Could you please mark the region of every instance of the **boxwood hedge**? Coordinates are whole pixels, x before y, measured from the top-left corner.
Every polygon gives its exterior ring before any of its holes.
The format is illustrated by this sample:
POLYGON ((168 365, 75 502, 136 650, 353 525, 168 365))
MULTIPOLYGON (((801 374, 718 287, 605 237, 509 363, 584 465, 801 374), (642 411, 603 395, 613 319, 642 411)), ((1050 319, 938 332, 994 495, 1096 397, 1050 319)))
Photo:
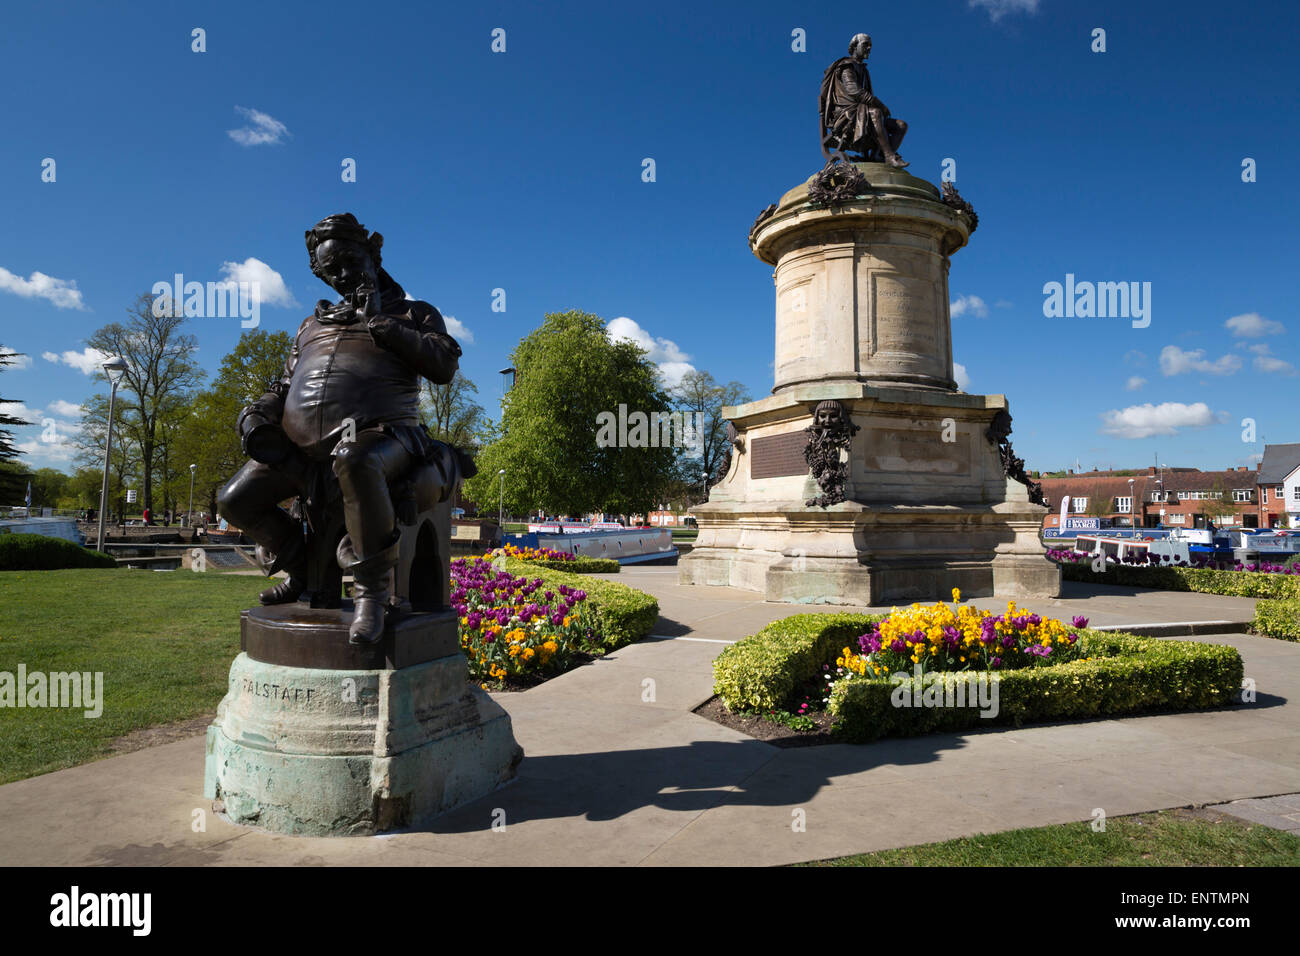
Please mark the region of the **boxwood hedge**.
POLYGON ((1100 573, 1093 572, 1089 564, 1062 562, 1061 567, 1065 580, 1259 598, 1300 598, 1300 575, 1182 567, 1115 565, 1100 573))
POLYGON ((1272 637, 1295 641, 1300 641, 1300 599, 1286 599, 1266 600, 1256 602, 1253 626, 1257 632, 1272 637))
MULTIPOLYGON (((886 736, 901 736, 993 725, 1223 706, 1238 699, 1244 668, 1238 651, 1228 646, 1083 630, 1079 639, 1088 659, 1058 665, 998 672, 997 716, 984 719, 976 707, 903 707, 894 705, 895 681, 854 677, 836 682, 828 707, 836 720, 835 729, 848 742, 863 742, 886 736)), ((792 704, 793 694, 881 616, 842 614, 808 614, 777 621, 727 650, 714 661, 715 691, 733 711, 778 709, 792 704)), ((912 676, 903 681, 919 700, 922 691, 912 676)))
POLYGON ((0 571, 55 570, 73 568, 112 568, 117 566, 116 561, 108 554, 84 548, 64 539, 33 534, 13 533, 0 536, 0 571))
POLYGON ((550 588, 562 584, 585 591, 587 595, 585 605, 594 616, 593 626, 601 636, 605 647, 611 649, 642 639, 652 631, 658 619, 659 609, 657 599, 650 595, 622 584, 539 566, 536 562, 505 558, 505 567, 512 574, 542 579, 550 588))
POLYGON ((621 566, 616 559, 579 556, 572 560, 528 560, 527 565, 572 573, 583 574, 618 573, 621 566))

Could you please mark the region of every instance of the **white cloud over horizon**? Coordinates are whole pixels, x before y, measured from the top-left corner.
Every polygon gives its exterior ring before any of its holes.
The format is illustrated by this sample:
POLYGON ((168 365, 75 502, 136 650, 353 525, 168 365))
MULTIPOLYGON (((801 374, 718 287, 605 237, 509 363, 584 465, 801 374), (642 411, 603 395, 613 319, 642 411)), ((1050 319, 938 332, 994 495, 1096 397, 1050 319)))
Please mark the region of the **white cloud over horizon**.
POLYGON ((453 316, 447 315, 443 315, 444 320, 448 333, 460 343, 464 343, 473 344, 475 340, 472 331, 462 322, 453 316))
POLYGON ((88 311, 75 280, 58 279, 35 270, 27 280, 0 266, 0 291, 10 292, 23 298, 34 298, 48 301, 57 308, 88 311))
POLYGON ((969 389, 970 379, 967 368, 961 363, 953 362, 953 373, 958 389, 966 393, 969 389))
POLYGON ((33 360, 30 355, 23 353, 19 353, 12 349, 4 346, 0 346, 0 356, 6 356, 10 357, 9 363, 3 367, 11 371, 26 369, 32 366, 33 360))
POLYGON ((627 317, 618 317, 607 323, 606 334, 613 341, 625 340, 633 342, 646 351, 648 360, 656 364, 667 387, 676 387, 685 375, 696 369, 689 361, 690 357, 672 340, 652 336, 635 321, 627 317))
POLYGON ((231 139, 245 147, 268 144, 279 144, 289 132, 284 124, 270 115, 258 110, 236 105, 235 109, 249 121, 246 126, 226 131, 231 139))
POLYGON ((57 364, 63 364, 77 369, 88 376, 102 370, 102 366, 109 356, 105 353, 90 347, 86 347, 80 352, 72 350, 67 350, 59 354, 47 351, 42 353, 42 359, 57 364))
POLYGON ((1125 389, 1129 391, 1134 391, 1139 389, 1149 381, 1145 378, 1140 376, 1130 376, 1126 382, 1125 389))
POLYGON ((1176 402, 1165 402, 1158 405, 1149 403, 1110 410, 1102 414, 1103 423, 1101 433, 1122 438, 1136 439, 1154 436, 1173 436, 1179 428, 1205 427, 1216 423, 1218 419, 1205 403, 1199 402, 1190 405, 1176 402))

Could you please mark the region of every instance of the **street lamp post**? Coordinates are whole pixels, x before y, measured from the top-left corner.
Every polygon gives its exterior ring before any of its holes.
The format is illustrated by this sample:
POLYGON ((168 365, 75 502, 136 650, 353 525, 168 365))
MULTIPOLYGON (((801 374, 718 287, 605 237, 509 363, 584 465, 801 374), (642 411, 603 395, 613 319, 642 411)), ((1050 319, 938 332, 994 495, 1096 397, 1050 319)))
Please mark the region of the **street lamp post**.
POLYGON ((502 530, 502 534, 504 534, 504 481, 505 469, 503 468, 498 471, 500 482, 499 523, 502 530))
POLYGON ((1128 482, 1130 493, 1130 527, 1136 530, 1136 503, 1134 497, 1134 479, 1129 477, 1128 482))
POLYGON ((189 467, 191 475, 191 479, 189 499, 189 507, 187 513, 186 523, 188 527, 193 527, 193 521, 192 514, 193 492, 196 468, 196 464, 192 463, 189 467))
POLYGON ((128 366, 123 358, 116 356, 105 361, 102 366, 111 384, 110 403, 107 426, 105 455, 100 504, 100 509, 96 550, 103 551, 105 527, 105 513, 107 501, 112 434, 115 406, 115 396, 118 385, 128 366))

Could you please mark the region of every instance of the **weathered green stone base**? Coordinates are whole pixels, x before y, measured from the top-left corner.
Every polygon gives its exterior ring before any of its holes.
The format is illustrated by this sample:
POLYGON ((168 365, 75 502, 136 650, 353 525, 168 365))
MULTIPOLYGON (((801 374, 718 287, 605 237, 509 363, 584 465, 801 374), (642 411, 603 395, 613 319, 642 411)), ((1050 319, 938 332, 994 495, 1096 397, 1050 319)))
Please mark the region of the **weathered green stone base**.
POLYGON ((481 690, 468 683, 464 655, 457 654, 398 670, 329 670, 262 663, 240 653, 231 667, 229 690, 207 735, 205 796, 216 800, 232 821, 283 833, 309 835, 360 835, 417 825, 438 814, 492 792, 513 777, 522 756, 506 712, 481 690))

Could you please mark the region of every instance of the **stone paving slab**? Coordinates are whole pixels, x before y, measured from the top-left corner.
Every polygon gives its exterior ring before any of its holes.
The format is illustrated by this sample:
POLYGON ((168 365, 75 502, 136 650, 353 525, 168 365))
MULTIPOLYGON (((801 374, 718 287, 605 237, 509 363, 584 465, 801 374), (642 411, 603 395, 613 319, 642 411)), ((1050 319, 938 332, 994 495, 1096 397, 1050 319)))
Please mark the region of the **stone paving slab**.
MULTIPOLYGON (((420 831, 354 838, 294 838, 234 826, 213 813, 201 796, 204 741, 195 737, 0 787, 0 864, 207 865, 777 865, 1036 825, 1088 819, 1097 806, 1110 815, 1196 804, 1225 804, 1236 813, 1288 820, 1294 806, 1258 799, 1300 792, 1300 645, 1240 633, 1186 638, 1233 644, 1258 684, 1258 702, 1216 711, 1077 722, 792 749, 760 742, 690 712, 712 694, 711 660, 727 646, 778 616, 849 608, 765 604, 749 592, 677 586, 675 574, 649 568, 624 570, 619 579, 655 594, 661 602, 660 639, 642 641, 526 692, 493 695, 510 714, 526 755, 516 782, 440 818, 420 831), (204 811, 205 829, 194 830, 195 810, 204 811)), ((1069 584, 1064 598, 1031 606, 1042 614, 1089 616, 1094 624, 1141 625, 1251 620, 1252 600, 1069 584)), ((1006 602, 977 600, 979 606, 1000 607, 1006 602)))
POLYGON ((1265 798, 1254 798, 1235 801, 1231 803, 1219 805, 1211 808, 1241 819, 1300 835, 1300 793, 1292 793, 1265 798))

